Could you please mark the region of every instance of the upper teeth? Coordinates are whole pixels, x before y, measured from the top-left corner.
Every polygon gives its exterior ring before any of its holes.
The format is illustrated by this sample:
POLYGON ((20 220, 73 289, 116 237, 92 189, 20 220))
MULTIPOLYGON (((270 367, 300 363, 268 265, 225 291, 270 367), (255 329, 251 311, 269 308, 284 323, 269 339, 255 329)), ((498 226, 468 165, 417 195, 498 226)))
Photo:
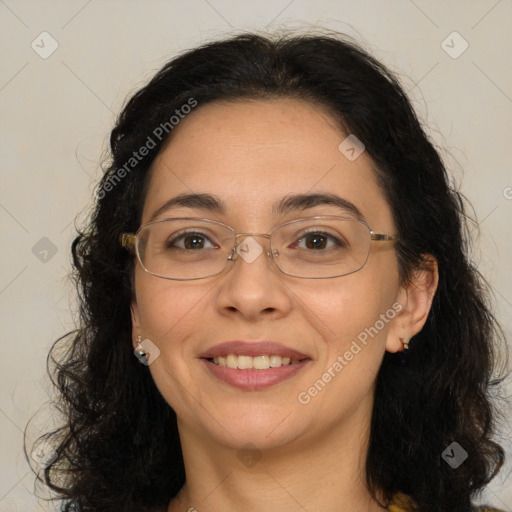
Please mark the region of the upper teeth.
POLYGON ((290 357, 282 357, 278 355, 261 355, 253 357, 242 355, 229 354, 225 357, 221 356, 213 358, 214 363, 222 366, 226 366, 230 368, 247 369, 265 369, 282 366, 281 365, 297 364, 300 361, 296 360, 291 361, 290 357))

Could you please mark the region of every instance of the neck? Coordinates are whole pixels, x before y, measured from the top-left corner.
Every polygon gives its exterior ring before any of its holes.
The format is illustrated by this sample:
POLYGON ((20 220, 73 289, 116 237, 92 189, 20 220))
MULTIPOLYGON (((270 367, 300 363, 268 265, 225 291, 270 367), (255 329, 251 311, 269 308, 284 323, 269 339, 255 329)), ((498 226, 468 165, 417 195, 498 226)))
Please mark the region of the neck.
POLYGON ((303 436, 287 443, 259 450, 255 446, 244 449, 228 448, 178 422, 186 472, 186 482, 180 492, 170 503, 168 512, 233 512, 243 510, 247 512, 268 512, 270 503, 275 511, 290 512, 300 510, 321 510, 325 512, 380 512, 384 510, 368 491, 364 477, 371 411, 362 407, 340 425, 335 425, 314 438, 303 436))

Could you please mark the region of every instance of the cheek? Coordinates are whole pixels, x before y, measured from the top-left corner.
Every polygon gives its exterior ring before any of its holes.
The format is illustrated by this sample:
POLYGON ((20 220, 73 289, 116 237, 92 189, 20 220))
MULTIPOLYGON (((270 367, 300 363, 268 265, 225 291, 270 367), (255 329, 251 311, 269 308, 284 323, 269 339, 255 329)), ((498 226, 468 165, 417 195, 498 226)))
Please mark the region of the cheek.
MULTIPOLYGON (((322 392, 322 403, 327 404, 340 403, 341 396, 352 396, 348 402, 356 404, 370 393, 384 355, 387 336, 391 323, 396 316, 396 311, 393 307, 398 291, 398 275, 393 266, 387 267, 387 272, 382 272, 383 267, 377 265, 368 267, 357 273, 326 282, 316 287, 314 294, 309 291, 307 304, 314 312, 315 329, 323 336, 324 348, 320 358, 322 374, 317 375, 322 382, 318 384, 322 390, 323 383, 329 382, 327 392, 322 392)), ((317 389, 309 388, 314 393, 321 394, 317 389)))
POLYGON ((188 341, 197 337, 205 327, 204 315, 205 307, 204 303, 210 296, 211 287, 186 285, 153 277, 143 274, 136 282, 137 302, 139 310, 142 335, 147 338, 159 348, 161 354, 149 368, 157 388, 178 415, 185 417, 194 406, 187 401, 187 393, 183 393, 183 389, 195 389, 195 377, 189 366, 190 359, 195 357, 193 351, 194 345, 188 341))
POLYGON ((324 325, 329 339, 342 345, 354 338, 378 322, 378 329, 385 334, 389 322, 394 312, 392 308, 398 289, 397 281, 392 271, 387 275, 375 275, 369 271, 364 271, 328 281, 308 290, 302 289, 302 302, 315 314, 319 326, 324 325), (381 315, 385 315, 386 323, 379 322, 381 315), (391 310, 391 315, 387 313, 391 310))
POLYGON ((170 339, 178 341, 189 335, 191 330, 200 328, 201 322, 201 313, 204 309, 204 301, 208 300, 209 290, 203 286, 183 285, 176 282, 168 281, 145 274, 136 279, 137 301, 139 312, 142 332, 144 336, 149 338, 163 350, 175 350, 180 347, 175 343, 169 344, 170 339))
POLYGON ((395 295, 392 287, 387 288, 373 279, 363 279, 355 274, 341 278, 335 286, 330 285, 314 294, 310 294, 308 304, 315 313, 315 330, 323 335, 324 349, 320 352, 318 380, 312 380, 303 391, 310 397, 321 396, 317 406, 327 410, 331 407, 340 409, 339 414, 344 414, 347 408, 355 407, 366 397, 370 396, 384 354, 388 330, 396 312, 393 308, 395 295))

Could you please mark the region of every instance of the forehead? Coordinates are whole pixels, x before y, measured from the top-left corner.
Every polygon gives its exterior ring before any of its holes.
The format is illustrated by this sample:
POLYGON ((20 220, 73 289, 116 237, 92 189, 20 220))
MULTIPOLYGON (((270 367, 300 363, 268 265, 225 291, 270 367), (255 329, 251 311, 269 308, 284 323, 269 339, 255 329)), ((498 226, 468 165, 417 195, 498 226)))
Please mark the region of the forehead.
POLYGON ((380 211, 381 218, 390 220, 390 210, 377 183, 372 161, 364 151, 356 160, 349 160, 338 147, 347 137, 325 107, 294 99, 266 99, 211 103, 198 107, 175 128, 170 139, 154 161, 143 214, 143 222, 147 222, 153 213, 171 198, 181 194, 211 194, 221 198, 226 206, 225 221, 234 216, 250 220, 265 216, 267 221, 275 214, 275 206, 285 195, 311 193, 331 193, 355 203, 368 220, 380 211))

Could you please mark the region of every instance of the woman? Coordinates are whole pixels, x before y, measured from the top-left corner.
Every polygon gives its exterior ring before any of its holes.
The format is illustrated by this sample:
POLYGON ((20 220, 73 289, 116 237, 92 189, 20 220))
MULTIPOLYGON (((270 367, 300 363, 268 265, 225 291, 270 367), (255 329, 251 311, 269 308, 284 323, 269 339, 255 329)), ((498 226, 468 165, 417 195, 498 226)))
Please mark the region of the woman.
POLYGON ((56 377, 68 423, 48 438, 57 453, 45 471, 46 482, 65 502, 63 510, 126 511, 260 511, 275 508, 284 511, 470 511, 471 501, 500 469, 505 455, 493 438, 496 417, 490 399, 499 329, 489 309, 481 277, 468 259, 463 205, 458 193, 450 188, 443 163, 421 127, 402 89, 390 72, 354 44, 338 37, 316 36, 269 38, 248 34, 196 48, 170 61, 125 107, 110 137, 112 158, 97 190, 98 202, 89 226, 76 238, 72 249, 82 300, 82 325, 73 335, 66 357, 56 362, 56 377))

